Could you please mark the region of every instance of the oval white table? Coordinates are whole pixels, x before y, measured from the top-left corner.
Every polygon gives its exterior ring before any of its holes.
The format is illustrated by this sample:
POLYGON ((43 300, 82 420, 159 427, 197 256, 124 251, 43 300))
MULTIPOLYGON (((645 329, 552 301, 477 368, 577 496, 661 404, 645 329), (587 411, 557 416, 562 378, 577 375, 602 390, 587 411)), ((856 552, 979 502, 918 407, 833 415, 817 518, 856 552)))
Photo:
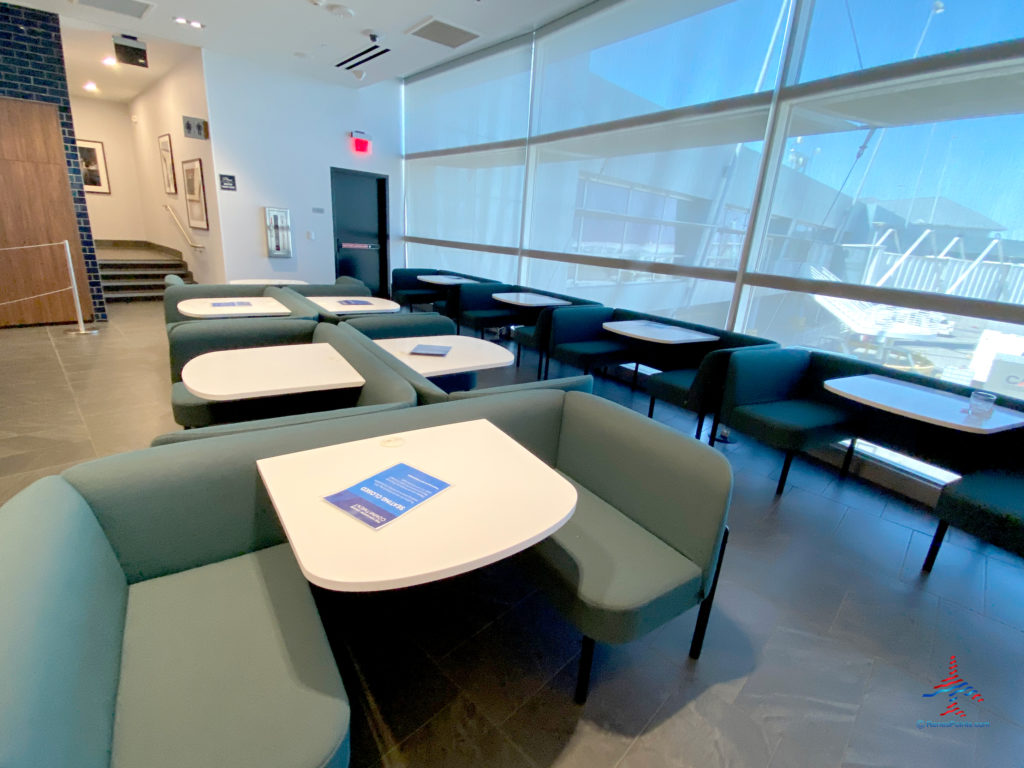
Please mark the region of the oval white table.
POLYGON ((416 276, 418 280, 427 283, 443 286, 451 286, 469 283, 478 283, 479 281, 472 279, 454 275, 434 274, 416 276))
POLYGON ((327 589, 346 591, 374 591, 405 587, 441 579, 482 567, 528 548, 560 528, 574 513, 577 497, 574 486, 487 420, 475 420, 365 439, 256 461, 257 466, 302 571, 309 581, 327 589), (447 483, 449 487, 381 528, 372 528, 328 503, 324 498, 357 484, 401 462, 447 483))
POLYGON ((717 336, 677 326, 646 320, 605 321, 602 326, 605 330, 635 339, 643 341, 665 344, 675 344, 692 343, 719 340, 717 336))
POLYGON ((393 313, 400 311, 400 305, 390 300, 376 297, 328 296, 307 296, 308 299, 326 311, 336 314, 373 313, 393 313))
POLYGON ((436 336, 406 337, 374 340, 378 346, 424 376, 431 377, 508 366, 514 362, 514 356, 509 350, 497 344, 476 338, 457 335, 440 335, 436 336), (411 350, 419 345, 442 346, 452 347, 445 356, 412 354, 411 350))
POLYGON ((177 309, 183 315, 194 318, 215 318, 265 316, 285 316, 293 314, 290 309, 272 297, 254 296, 246 297, 191 298, 178 302, 177 309))
POLYGON ((991 434, 1024 426, 1024 412, 996 406, 989 417, 983 419, 968 413, 969 399, 959 395, 917 384, 874 374, 867 374, 824 381, 824 389, 856 402, 927 423, 975 434, 991 434))
POLYGON ((200 355, 187 362, 182 370, 182 381, 188 391, 197 396, 211 401, 223 401, 335 389, 360 387, 366 382, 356 369, 328 343, 312 343, 248 348, 216 351, 200 355))
POLYGON ((530 292, 501 292, 492 294, 492 298, 501 302, 516 306, 528 308, 538 308, 558 306, 566 306, 571 304, 571 302, 542 294, 530 292))

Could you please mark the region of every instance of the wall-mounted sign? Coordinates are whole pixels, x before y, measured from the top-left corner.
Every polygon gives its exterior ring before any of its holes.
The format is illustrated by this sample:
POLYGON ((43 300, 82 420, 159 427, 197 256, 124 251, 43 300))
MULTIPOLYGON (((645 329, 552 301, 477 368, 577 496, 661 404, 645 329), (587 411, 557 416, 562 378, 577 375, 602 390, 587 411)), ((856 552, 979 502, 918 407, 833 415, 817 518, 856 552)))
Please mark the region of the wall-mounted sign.
POLYGON ((292 256, 292 245, 290 225, 290 215, 288 210, 268 207, 265 210, 265 217, 268 257, 273 258, 287 258, 292 256))
POLYGON ((236 180, 235 175, 219 174, 219 179, 220 189, 224 191, 237 191, 236 180))
POLYGON ((209 125, 207 121, 199 118, 183 116, 183 130, 185 137, 189 138, 209 140, 209 125))
POLYGON ((350 146, 353 152, 357 154, 370 154, 372 151, 372 137, 368 134, 362 131, 350 131, 350 146))

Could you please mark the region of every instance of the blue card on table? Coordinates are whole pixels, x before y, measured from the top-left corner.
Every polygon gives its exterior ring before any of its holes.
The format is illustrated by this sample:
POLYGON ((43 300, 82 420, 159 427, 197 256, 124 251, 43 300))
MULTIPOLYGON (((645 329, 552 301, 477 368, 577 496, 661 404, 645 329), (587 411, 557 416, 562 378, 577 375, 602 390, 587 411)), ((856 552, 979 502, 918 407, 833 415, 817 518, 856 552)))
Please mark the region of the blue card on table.
POLYGON ((325 497, 326 501, 355 518, 376 529, 383 526, 447 488, 449 484, 422 472, 404 463, 400 463, 349 488, 325 497))
POLYGON ((228 307, 237 306, 239 302, 231 301, 221 301, 219 302, 215 301, 211 303, 213 307, 228 307))
POLYGON ((369 305, 373 302, 367 300, 353 299, 347 299, 343 300, 339 300, 339 303, 343 305, 369 305))
POLYGON ((446 356, 451 349, 451 346, 423 344, 419 344, 410 350, 410 354, 418 355, 439 356, 446 356))

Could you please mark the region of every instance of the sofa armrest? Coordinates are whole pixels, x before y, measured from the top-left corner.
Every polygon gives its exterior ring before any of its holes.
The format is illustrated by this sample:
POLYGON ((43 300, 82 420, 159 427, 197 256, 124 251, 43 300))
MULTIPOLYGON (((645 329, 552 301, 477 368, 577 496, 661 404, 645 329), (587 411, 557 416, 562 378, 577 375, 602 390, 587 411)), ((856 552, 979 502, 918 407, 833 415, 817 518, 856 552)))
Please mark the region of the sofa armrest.
POLYGON ((714 449, 633 411, 598 397, 577 393, 566 393, 557 462, 559 469, 696 564, 702 570, 705 595, 713 578, 731 497, 732 473, 728 461, 714 449))
POLYGON ((592 375, 582 375, 562 378, 534 381, 502 386, 454 392, 449 395, 449 400, 457 400, 538 389, 556 389, 566 392, 572 391, 592 393, 594 380, 592 375))
POLYGON ((295 320, 283 318, 233 318, 204 320, 179 324, 170 329, 168 336, 172 383, 181 381, 181 370, 188 361, 202 354, 214 351, 290 344, 309 343, 317 323, 311 320, 295 320))
POLYGON ((788 399, 793 396, 810 364, 811 352, 801 349, 742 349, 733 352, 730 358, 722 404, 723 420, 735 407, 788 399))
POLYGON ((605 333, 601 325, 612 318, 613 309, 602 306, 572 306, 556 308, 551 315, 551 328, 548 348, 552 349, 560 344, 592 340, 599 338, 605 333))

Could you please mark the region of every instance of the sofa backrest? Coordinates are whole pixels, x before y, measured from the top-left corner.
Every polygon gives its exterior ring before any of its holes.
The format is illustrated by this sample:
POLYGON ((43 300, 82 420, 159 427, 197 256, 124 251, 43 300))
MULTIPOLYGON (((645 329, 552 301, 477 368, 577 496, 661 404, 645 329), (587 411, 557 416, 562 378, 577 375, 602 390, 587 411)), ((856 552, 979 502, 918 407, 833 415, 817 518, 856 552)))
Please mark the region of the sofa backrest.
POLYGON ((319 323, 313 333, 312 339, 313 343, 329 343, 366 379, 355 405, 362 406, 396 403, 415 405, 417 400, 416 393, 410 383, 388 366, 380 356, 366 346, 360 338, 361 334, 345 324, 319 323))
POLYGON ((53 476, 37 481, 0 507, 0 660, 0 766, 7 768, 38 768, 42 766, 74 766, 78 768, 109 768, 128 590, 125 575, 100 525, 83 497, 63 479, 53 476))
MULTIPOLYGON (((367 297, 372 295, 370 289, 360 280, 353 278, 348 278, 343 282, 337 282, 333 284, 320 285, 318 284, 285 286, 284 288, 304 297, 339 296, 367 297)), ((341 281, 342 277, 337 279, 341 281)))
POLYGON ((582 306, 556 307, 551 314, 551 325, 549 341, 549 348, 553 348, 560 344, 591 340, 602 336, 608 333, 601 328, 602 323, 612 320, 614 309, 600 305, 594 306, 586 305, 582 306))
POLYGON ((668 427, 602 398, 570 391, 565 397, 556 467, 701 567, 706 588, 711 584, 722 530, 731 500, 732 474, 728 461, 715 450, 668 427))
POLYGON ((434 312, 417 312, 418 313, 371 314, 347 318, 346 323, 371 339, 382 339, 434 335, 456 335, 456 324, 449 318, 434 312))
POLYGON ((303 343, 309 343, 318 324, 311 320, 293 320, 285 318, 239 318, 203 320, 175 325, 168 334, 171 376, 172 383, 181 381, 181 370, 188 361, 201 354, 221 350, 303 343))
POLYGON ((518 285, 494 282, 486 282, 477 284, 466 284, 458 286, 459 294, 459 304, 461 312, 499 308, 509 310, 513 309, 512 305, 500 302, 492 297, 494 293, 503 292, 510 292, 524 290, 518 285))
POLYGON ((385 365, 402 378, 415 390, 417 404, 424 405, 445 402, 449 399, 447 392, 435 383, 410 367, 402 361, 386 352, 374 343, 374 338, 398 338, 414 335, 447 335, 454 332, 454 324, 449 318, 433 313, 400 315, 396 320, 369 317, 355 319, 343 324, 358 335, 359 342, 385 365), (361 332, 362 327, 375 335, 371 337, 361 332))
POLYGON ((111 456, 80 464, 65 471, 62 476, 85 498, 107 536, 130 583, 215 562, 284 542, 284 533, 257 472, 256 459, 457 421, 486 418, 549 464, 555 464, 564 392, 540 390, 314 422, 179 443, 111 456))
POLYGON ((395 268, 392 272, 392 293, 399 290, 416 289, 424 287, 428 285, 418 280, 418 276, 423 275, 438 274, 442 271, 434 268, 395 268))

